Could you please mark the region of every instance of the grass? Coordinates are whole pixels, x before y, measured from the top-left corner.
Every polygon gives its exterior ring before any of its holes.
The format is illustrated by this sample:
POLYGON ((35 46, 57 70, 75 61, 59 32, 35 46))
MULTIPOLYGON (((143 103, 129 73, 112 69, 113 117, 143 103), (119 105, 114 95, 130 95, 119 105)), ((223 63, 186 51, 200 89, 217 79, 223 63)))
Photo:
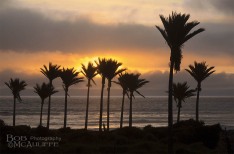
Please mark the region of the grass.
MULTIPOLYGON (((19 126, 13 127, 2 124, 0 125, 1 133, 1 147, 0 153, 44 153, 42 154, 51 153, 98 153, 96 154, 111 153, 123 154, 134 153, 167 153, 167 127, 158 127, 146 126, 142 129, 134 127, 131 128, 127 127, 120 129, 116 129, 109 132, 86 131, 82 129, 69 129, 71 128, 49 130, 43 127, 31 128, 28 126, 19 126), (6 142, 6 134, 25 136, 29 137, 31 136, 46 137, 50 136, 59 137, 62 139, 58 147, 45 147, 23 148, 8 148, 8 144, 6 142)), ((209 126, 205 126, 203 122, 196 122, 193 120, 186 120, 174 125, 174 137, 175 153, 227 153, 226 132, 221 129, 219 124, 209 126)), ((233 140, 234 135, 233 131, 230 131, 229 141, 233 144, 233 140)))

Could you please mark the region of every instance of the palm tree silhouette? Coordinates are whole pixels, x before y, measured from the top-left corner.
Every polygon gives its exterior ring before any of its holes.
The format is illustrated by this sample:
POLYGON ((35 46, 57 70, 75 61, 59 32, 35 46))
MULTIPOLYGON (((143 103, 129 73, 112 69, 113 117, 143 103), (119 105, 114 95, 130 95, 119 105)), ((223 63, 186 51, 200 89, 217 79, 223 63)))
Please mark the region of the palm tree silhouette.
POLYGON ((107 60, 104 58, 100 59, 102 58, 98 58, 98 61, 95 61, 95 62, 97 66, 97 72, 102 78, 101 96, 100 101, 100 110, 99 125, 99 131, 102 131, 102 121, 103 105, 103 95, 105 84, 105 79, 107 75, 107 60))
POLYGON ((79 73, 80 72, 76 72, 73 67, 72 69, 71 67, 71 69, 67 68, 68 69, 63 68, 62 71, 60 71, 59 75, 63 82, 63 86, 65 93, 65 101, 64 118, 64 128, 66 128, 67 120, 67 101, 68 91, 70 86, 76 84, 80 82, 83 82, 83 77, 77 77, 79 73))
POLYGON ((206 66, 206 62, 197 63, 195 60, 194 65, 193 67, 193 65, 189 65, 189 69, 185 69, 197 82, 197 89, 196 87, 197 92, 196 107, 196 121, 200 120, 199 119, 199 96, 201 89, 201 82, 211 75, 211 74, 215 72, 214 67, 215 66, 210 67, 209 68, 207 64, 206 66))
POLYGON ((187 82, 183 82, 183 83, 178 82, 177 84, 175 83, 173 83, 173 88, 172 93, 174 97, 175 102, 177 103, 178 111, 177 118, 177 122, 181 121, 180 120, 180 110, 182 107, 182 102, 185 102, 185 99, 191 97, 191 96, 195 96, 194 94, 195 90, 191 89, 189 89, 189 85, 188 87, 187 82))
POLYGON ((126 73, 127 75, 126 79, 127 81, 126 80, 127 85, 130 95, 130 100, 129 115, 129 127, 132 127, 132 99, 134 96, 134 92, 135 92, 141 96, 144 97, 138 90, 140 88, 144 85, 150 81, 144 80, 146 79, 141 79, 139 78, 141 74, 137 73, 139 74, 135 74, 131 73, 131 74, 126 73))
POLYGON ((129 74, 125 73, 125 74, 120 73, 122 74, 119 74, 118 82, 114 82, 116 81, 113 82, 121 86, 122 90, 122 94, 123 94, 122 98, 121 111, 120 124, 120 128, 124 127, 123 126, 123 116, 124 106, 125 96, 126 94, 129 98, 128 91, 128 87, 127 82, 128 84, 128 78, 129 74))
POLYGON ((87 130, 88 121, 88 117, 89 103, 89 98, 90 88, 92 85, 91 86, 91 81, 96 85, 95 81, 92 79, 99 73, 95 72, 97 71, 97 68, 93 66, 93 63, 89 62, 87 67, 84 67, 86 66, 82 64, 82 69, 81 73, 87 78, 88 82, 87 87, 88 87, 87 96, 86 113, 85 122, 85 130, 87 130))
POLYGON ((123 64, 118 62, 118 61, 110 59, 108 59, 106 63, 106 67, 107 65, 106 70, 106 77, 108 81, 108 85, 107 92, 108 90, 107 101, 107 131, 109 131, 109 111, 110 109, 109 110, 110 106, 110 91, 112 79, 117 75, 121 73, 127 69, 119 69, 119 67, 123 64))
POLYGON ((38 84, 36 84, 36 86, 34 88, 35 91, 34 92, 38 94, 41 99, 41 104, 40 119, 40 124, 38 125, 42 126, 42 114, 44 102, 45 99, 51 95, 52 95, 57 92, 59 91, 55 91, 54 87, 49 84, 49 83, 47 84, 43 82, 41 86, 38 84))
MULTIPOLYGON (((59 77, 60 68, 61 67, 55 64, 54 66, 50 61, 48 69, 47 66, 43 65, 44 68, 40 68, 42 74, 43 74, 49 79, 49 83, 51 87, 53 85, 52 83, 55 78, 59 77)), ((47 123, 47 127, 49 130, 50 120, 50 116, 51 100, 51 96, 49 96, 48 107, 47 123)))
POLYGON ((25 81, 23 79, 21 82, 19 78, 13 79, 11 78, 9 82, 5 82, 5 83, 10 89, 12 91, 14 103, 13 110, 13 126, 15 126, 15 122, 16 112, 15 113, 16 107, 16 98, 20 103, 22 100, 20 96, 20 91, 24 90, 27 85, 25 81))
POLYGON ((191 22, 187 22, 191 15, 187 14, 180 14, 182 13, 177 14, 176 12, 171 12, 173 13, 166 18, 162 15, 160 15, 160 18, 163 24, 164 28, 165 29, 163 29, 158 26, 155 27, 160 31, 160 32, 168 45, 171 51, 170 58, 170 71, 169 75, 168 100, 168 136, 169 134, 168 143, 168 153, 173 153, 172 129, 173 125, 173 102, 172 95, 173 75, 173 69, 176 71, 180 71, 180 67, 182 56, 182 49, 181 49, 186 41, 187 41, 194 36, 204 31, 204 30, 205 29, 201 28, 190 33, 190 32, 193 28, 199 24, 199 22, 195 21, 191 22))

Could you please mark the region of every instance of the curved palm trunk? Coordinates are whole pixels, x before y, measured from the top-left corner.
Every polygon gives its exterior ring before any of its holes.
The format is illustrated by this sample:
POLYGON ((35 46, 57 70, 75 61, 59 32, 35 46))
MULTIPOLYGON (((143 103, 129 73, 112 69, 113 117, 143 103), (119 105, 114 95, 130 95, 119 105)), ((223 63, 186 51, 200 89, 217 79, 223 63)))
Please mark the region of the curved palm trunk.
MULTIPOLYGON (((169 85, 168 89, 169 87, 168 100, 168 153, 171 154, 172 154, 174 150, 173 149, 173 131, 172 133, 173 129, 173 105, 172 90, 173 86, 172 88, 173 82, 173 72, 174 62, 171 56, 170 61, 171 63, 170 68, 169 81, 169 85)), ((172 50, 171 53, 173 52, 172 50)))
POLYGON ((108 90, 107 104, 107 131, 109 131, 109 121, 110 107, 110 94, 111 82, 112 81, 108 80, 108 85, 107 92, 108 90))
POLYGON ((132 102, 133 92, 131 92, 130 95, 130 101, 129 114, 129 127, 132 127, 132 102))
POLYGON ((16 98, 14 96, 13 100, 14 99, 13 112, 13 126, 15 126, 15 122, 16 112, 15 113, 16 107, 16 98))
MULTIPOLYGON (((49 130, 50 119, 50 115, 51 101, 51 95, 49 95, 48 102, 48 109, 47 122, 47 127, 49 130)), ((52 80, 50 80, 49 84, 50 82, 50 86, 52 86, 52 80)))
POLYGON ((90 80, 88 80, 88 85, 87 98, 86 111, 85 125, 85 130, 87 130, 88 120, 88 116, 89 104, 89 100, 90 86, 90 80))
POLYGON ((198 123, 199 119, 199 97, 201 86, 200 82, 199 84, 198 82, 197 88, 197 92, 196 105, 196 120, 198 123))
POLYGON ((41 105, 40 120, 40 126, 42 126, 42 116, 43 108, 44 100, 42 100, 41 105))
POLYGON ((123 94, 121 107, 121 111, 120 124, 120 128, 122 128, 123 124, 123 116, 124 106, 125 94, 125 90, 123 90, 123 94))
POLYGON ((66 128, 67 120, 67 100, 68 90, 69 89, 65 88, 65 103, 64 116, 64 128, 66 128))
POLYGON ((181 105, 181 101, 179 101, 178 104, 177 108, 178 107, 177 122, 177 124, 180 120, 180 113, 181 105))
POLYGON ((102 120, 103 106, 103 94, 105 83, 105 77, 102 77, 102 84, 101 93, 100 106, 100 112, 99 125, 99 131, 102 131, 102 120))

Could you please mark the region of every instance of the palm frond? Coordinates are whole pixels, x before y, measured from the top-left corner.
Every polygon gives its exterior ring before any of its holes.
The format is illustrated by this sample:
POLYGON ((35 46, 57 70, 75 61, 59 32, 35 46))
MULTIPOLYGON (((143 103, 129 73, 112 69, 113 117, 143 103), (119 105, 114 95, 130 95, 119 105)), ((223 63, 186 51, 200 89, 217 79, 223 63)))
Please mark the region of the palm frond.
POLYGON ((183 39, 182 43, 184 43, 196 35, 206 30, 203 28, 201 28, 189 34, 183 39))
POLYGON ((64 67, 63 69, 60 73, 59 75, 63 82, 63 84, 65 88, 66 89, 67 89, 72 85, 76 84, 80 82, 83 82, 83 77, 77 77, 79 73, 80 72, 77 72, 73 69, 75 68, 69 68, 71 69, 67 68, 65 69, 64 67))
POLYGON ((45 65, 42 66, 45 68, 40 68, 41 71, 40 72, 44 75, 51 81, 58 77, 59 77, 59 73, 61 70, 60 71, 60 66, 55 64, 54 66, 51 62, 49 62, 49 66, 48 67, 45 65))
POLYGON ((138 94, 144 98, 146 97, 138 91, 136 90, 137 95, 138 94))
POLYGON ((213 73, 216 71, 212 69, 216 68, 214 66, 210 67, 209 68, 207 64, 206 66, 206 62, 201 62, 199 63, 195 61, 194 64, 195 65, 189 65, 189 69, 185 69, 196 81, 200 83, 208 77, 213 73))
POLYGON ((50 85, 50 83, 45 83, 44 81, 41 85, 37 84, 36 85, 34 88, 34 92, 38 94, 42 100, 43 100, 52 95, 58 92, 53 86, 54 85, 50 85))
POLYGON ((194 92, 196 91, 193 89, 189 89, 189 85, 188 87, 187 82, 182 82, 184 83, 177 82, 179 83, 173 83, 172 94, 174 96, 174 100, 176 100, 178 102, 185 101, 185 99, 191 97, 195 95, 194 92))
POLYGON ((5 84, 11 91, 14 97, 15 98, 16 98, 20 101, 21 101, 20 94, 21 91, 24 90, 27 85, 25 81, 23 79, 21 82, 19 78, 17 78, 13 79, 11 78, 8 83, 6 81, 5 84))
POLYGON ((203 32, 204 30, 205 29, 201 28, 190 33, 191 30, 199 24, 200 23, 196 21, 190 22, 188 22, 190 15, 188 14, 184 14, 173 12, 172 13, 168 18, 166 18, 162 15, 160 15, 160 18, 163 24, 164 28, 165 29, 163 29, 158 26, 155 27, 159 30, 159 31, 167 43, 171 50, 171 62, 168 64, 171 65, 173 64, 173 69, 176 71, 180 71, 180 66, 182 58, 183 58, 182 53, 182 48, 184 45, 184 43, 199 33, 203 32))
POLYGON ((168 45, 170 46, 168 47, 171 47, 170 42, 169 42, 167 34, 166 34, 165 30, 164 30, 158 26, 155 27, 160 31, 160 32, 163 37, 168 45))

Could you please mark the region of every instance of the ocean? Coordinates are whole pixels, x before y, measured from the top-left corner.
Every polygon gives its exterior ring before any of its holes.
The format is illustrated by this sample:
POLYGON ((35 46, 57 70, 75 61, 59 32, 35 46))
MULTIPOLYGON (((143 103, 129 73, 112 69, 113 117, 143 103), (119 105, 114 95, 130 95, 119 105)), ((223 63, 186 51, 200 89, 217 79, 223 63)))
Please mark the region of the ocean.
MULTIPOLYGON (((143 127, 147 125, 151 125, 155 127, 167 126, 167 97, 152 96, 147 96, 146 98, 136 97, 133 100, 133 126, 139 127, 143 127)), ((227 129, 234 129, 234 97, 200 97, 200 120, 203 120, 207 125, 220 123, 223 127, 227 127, 227 129)), ((39 124, 40 109, 41 101, 38 96, 22 96, 23 103, 16 103, 16 125, 29 125, 36 128, 39 124)), ((67 126, 76 129, 84 128, 86 105, 86 97, 70 96, 72 97, 68 97, 67 122, 67 126)), ((50 128, 54 129, 63 127, 64 111, 64 96, 54 96, 51 100, 51 119, 50 128)), ((99 117, 100 97, 92 96, 90 99, 88 129, 96 130, 98 127, 99 117)), ((12 125, 13 101, 12 97, 0 96, 0 119, 4 120, 7 125, 12 125)), ((121 104, 122 97, 112 96, 110 99, 110 128, 119 128, 121 104)), ((181 112, 181 120, 195 119, 195 107, 196 97, 188 98, 182 105, 181 112)), ((124 120, 124 126, 128 126, 129 99, 125 99, 124 120)), ((43 114, 43 125, 46 126, 48 100, 46 100, 44 105, 43 114)), ((106 123, 106 97, 104 97, 103 123, 106 123)), ((173 105, 174 122, 176 122, 177 114, 177 109, 175 101, 173 105)))

